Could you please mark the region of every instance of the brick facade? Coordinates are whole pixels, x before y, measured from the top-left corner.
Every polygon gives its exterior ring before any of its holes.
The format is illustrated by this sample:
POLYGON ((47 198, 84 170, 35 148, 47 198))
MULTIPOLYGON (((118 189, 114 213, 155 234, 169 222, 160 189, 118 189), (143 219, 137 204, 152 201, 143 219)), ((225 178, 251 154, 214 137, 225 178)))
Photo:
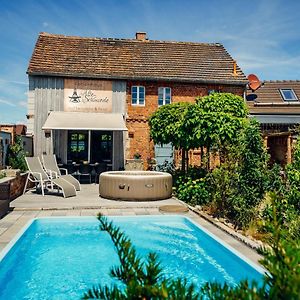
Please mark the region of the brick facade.
MULTIPOLYGON (((146 162, 150 158, 155 157, 154 150, 154 145, 152 141, 150 141, 150 132, 147 120, 156 109, 158 109, 158 87, 171 87, 172 102, 194 102, 196 97, 208 95, 209 90, 213 90, 223 92, 227 92, 243 96, 245 90, 244 86, 195 84, 191 83, 158 82, 134 81, 127 81, 126 99, 127 113, 126 125, 128 129, 128 139, 126 155, 128 159, 132 158, 137 151, 141 154, 141 158, 146 162), (145 86, 145 105, 143 106, 131 105, 131 86, 145 86)), ((198 153, 190 154, 191 163, 199 164, 199 157, 198 153)))

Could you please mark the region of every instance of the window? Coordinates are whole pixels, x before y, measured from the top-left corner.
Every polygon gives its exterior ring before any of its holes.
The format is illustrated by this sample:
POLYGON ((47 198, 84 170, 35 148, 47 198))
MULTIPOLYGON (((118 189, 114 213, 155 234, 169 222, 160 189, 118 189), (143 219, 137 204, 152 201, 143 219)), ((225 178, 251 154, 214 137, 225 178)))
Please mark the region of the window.
POLYGON ((158 104, 159 106, 169 104, 171 103, 171 88, 167 87, 159 87, 158 90, 158 104))
POLYGON ((145 87, 141 86, 132 86, 131 91, 132 101, 132 105, 145 105, 145 87))
POLYGON ((282 96, 285 101, 294 101, 298 100, 298 99, 293 89, 280 89, 280 92, 282 96))
POLYGON ((214 93, 219 93, 222 91, 220 89, 216 90, 215 89, 212 89, 208 90, 208 95, 210 95, 214 93))
POLYGON ((84 131, 80 132, 75 132, 69 131, 68 134, 68 160, 71 160, 75 162, 79 162, 88 160, 88 132, 84 131))

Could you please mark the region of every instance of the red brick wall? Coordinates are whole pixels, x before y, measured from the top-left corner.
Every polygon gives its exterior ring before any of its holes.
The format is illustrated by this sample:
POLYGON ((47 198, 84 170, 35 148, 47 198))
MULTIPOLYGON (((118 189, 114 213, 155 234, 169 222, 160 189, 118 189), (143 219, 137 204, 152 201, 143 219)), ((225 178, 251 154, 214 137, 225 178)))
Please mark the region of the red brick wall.
POLYGON ((127 106, 127 125, 129 136, 129 150, 127 155, 127 159, 132 158, 135 153, 138 152, 142 155, 142 159, 146 162, 148 158, 154 157, 154 147, 153 142, 150 142, 150 138, 149 127, 147 121, 150 116, 158 107, 158 87, 171 87, 172 102, 194 102, 196 97, 207 95, 209 90, 216 90, 222 92, 228 92, 242 96, 244 92, 244 87, 240 86, 214 85, 182 83, 160 82, 129 81, 127 84, 126 98, 127 106), (131 86, 145 86, 145 106, 131 106, 131 86))

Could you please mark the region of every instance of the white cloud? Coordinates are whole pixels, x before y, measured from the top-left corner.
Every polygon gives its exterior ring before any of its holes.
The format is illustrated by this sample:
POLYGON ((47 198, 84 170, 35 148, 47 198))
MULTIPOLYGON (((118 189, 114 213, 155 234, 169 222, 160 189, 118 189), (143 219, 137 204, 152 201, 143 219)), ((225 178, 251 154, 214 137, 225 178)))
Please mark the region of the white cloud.
POLYGON ((18 105, 23 107, 27 107, 27 102, 25 101, 20 101, 19 100, 18 105))
POLYGON ((28 85, 28 83, 26 82, 17 81, 13 80, 8 80, 0 78, 0 82, 8 83, 17 84, 24 85, 28 85))
POLYGON ((0 99, 0 103, 8 105, 13 107, 17 106, 13 103, 11 102, 13 101, 8 100, 0 99))
POLYGON ((45 22, 42 23, 43 27, 48 27, 49 25, 49 23, 45 22))

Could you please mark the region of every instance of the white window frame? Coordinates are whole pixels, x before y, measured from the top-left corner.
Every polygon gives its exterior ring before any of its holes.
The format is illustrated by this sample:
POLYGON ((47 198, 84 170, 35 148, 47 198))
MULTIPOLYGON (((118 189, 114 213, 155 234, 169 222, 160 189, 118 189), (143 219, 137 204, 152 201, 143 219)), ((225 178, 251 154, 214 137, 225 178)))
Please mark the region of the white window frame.
POLYGON ((145 94, 146 90, 145 86, 140 86, 135 85, 131 87, 131 105, 134 106, 145 106, 146 99, 145 98, 145 94), (132 92, 135 87, 137 88, 137 102, 135 105, 132 100, 133 100, 132 96, 133 92, 132 92), (144 103, 141 104, 140 101, 140 88, 142 87, 144 90, 144 103))
POLYGON ((172 88, 170 87, 159 87, 158 90, 158 106, 161 106, 166 105, 166 90, 167 88, 170 89, 170 105, 172 102, 172 88), (163 89, 163 104, 159 104, 159 89, 163 89))
POLYGON ((292 88, 281 88, 283 89, 279 89, 282 97, 284 101, 297 101, 299 100, 297 96, 292 88), (284 95, 284 92, 282 91, 290 91, 294 97, 294 99, 286 99, 284 95))

